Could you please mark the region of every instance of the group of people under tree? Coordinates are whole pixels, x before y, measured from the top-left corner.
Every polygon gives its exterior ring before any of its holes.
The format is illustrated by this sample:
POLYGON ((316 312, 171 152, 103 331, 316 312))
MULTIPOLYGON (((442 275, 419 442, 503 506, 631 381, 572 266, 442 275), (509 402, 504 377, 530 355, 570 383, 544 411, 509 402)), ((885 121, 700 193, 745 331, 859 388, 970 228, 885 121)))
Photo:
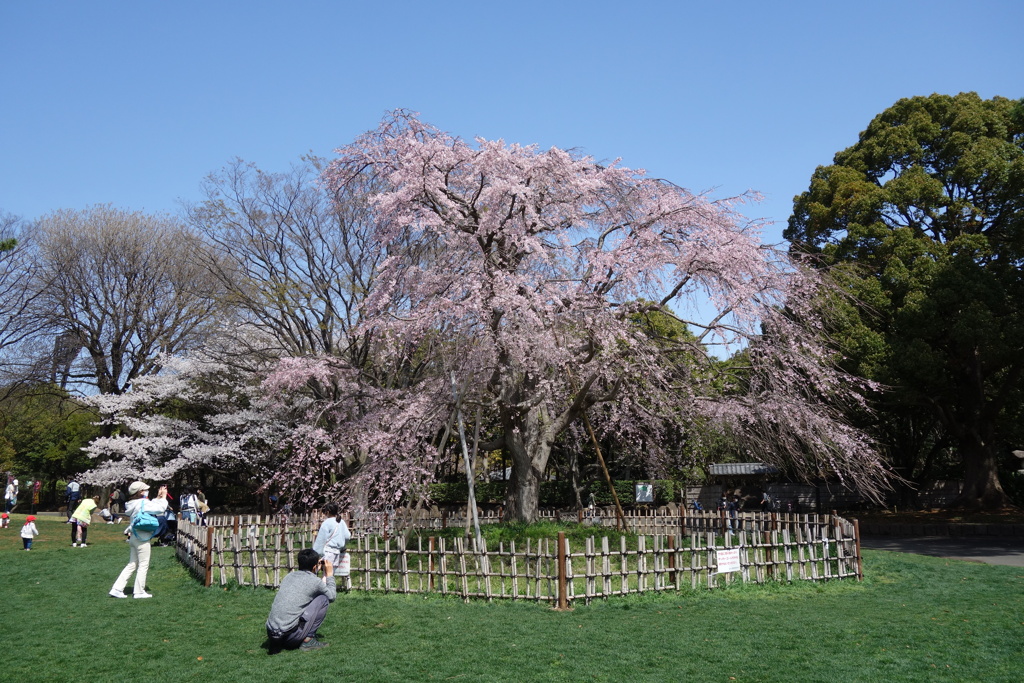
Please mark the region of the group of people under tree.
MULTIPOLYGON (((133 494, 131 489, 138 481, 129 486, 127 496, 116 485, 109 493, 106 507, 100 508, 100 495, 83 497, 82 485, 73 477, 66 486, 65 495, 67 522, 72 525, 71 530, 72 547, 87 547, 88 527, 94 514, 99 514, 107 524, 116 524, 132 515, 125 501, 132 499, 133 494)), ((160 525, 156 532, 152 534, 152 540, 166 544, 172 542, 179 518, 195 524, 205 524, 205 514, 209 511, 209 506, 202 490, 185 487, 179 497, 176 512, 173 503, 173 497, 168 493, 165 498, 167 504, 160 512, 158 518, 160 525)))

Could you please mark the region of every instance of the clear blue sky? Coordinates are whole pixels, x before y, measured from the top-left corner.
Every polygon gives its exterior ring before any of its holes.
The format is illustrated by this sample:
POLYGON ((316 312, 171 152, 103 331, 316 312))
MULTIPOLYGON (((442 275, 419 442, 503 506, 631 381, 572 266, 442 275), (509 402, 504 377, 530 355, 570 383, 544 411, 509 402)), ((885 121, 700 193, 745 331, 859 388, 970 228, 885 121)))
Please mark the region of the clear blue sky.
POLYGON ((1024 95, 1024 3, 1018 0, 809 2, 601 2, 456 2, 281 0, 70 1, 2 0, 0 9, 0 210, 32 219, 53 210, 102 203, 152 212, 178 210, 178 199, 197 200, 201 178, 238 156, 269 170, 282 170, 308 150, 325 155, 376 125, 387 110, 405 108, 420 112, 424 120, 457 135, 580 149, 602 160, 616 158, 696 191, 714 189, 717 197, 758 189, 767 199, 745 213, 778 222, 765 236, 778 241, 796 194, 806 189, 812 171, 854 142, 871 118, 901 97, 966 91, 1017 98, 1024 95))

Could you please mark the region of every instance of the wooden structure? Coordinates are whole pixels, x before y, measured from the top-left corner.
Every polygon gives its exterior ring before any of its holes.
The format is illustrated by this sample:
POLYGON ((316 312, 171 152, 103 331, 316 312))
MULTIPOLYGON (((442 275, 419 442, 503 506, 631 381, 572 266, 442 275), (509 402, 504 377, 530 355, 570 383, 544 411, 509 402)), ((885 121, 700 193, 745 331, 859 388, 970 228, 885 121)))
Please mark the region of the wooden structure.
MULTIPOLYGON (((356 532, 349 546, 352 573, 338 584, 348 590, 454 595, 466 600, 474 598, 544 601, 563 608, 576 601, 647 592, 712 588, 732 582, 811 581, 862 578, 858 524, 834 515, 743 515, 738 531, 722 531, 725 520, 715 513, 687 513, 683 515, 627 515, 626 524, 638 534, 634 548, 624 537, 612 543, 595 522, 595 535, 574 547, 564 537, 491 546, 462 538, 451 540, 422 534, 406 537, 408 529, 392 526, 388 535, 373 533, 354 522, 356 532), (738 550, 739 571, 719 573, 718 553, 724 550, 738 550)), ((298 550, 311 546, 320 520, 315 517, 288 518, 251 516, 212 519, 209 526, 178 522, 177 558, 204 584, 277 587, 286 574, 295 569, 298 550)))

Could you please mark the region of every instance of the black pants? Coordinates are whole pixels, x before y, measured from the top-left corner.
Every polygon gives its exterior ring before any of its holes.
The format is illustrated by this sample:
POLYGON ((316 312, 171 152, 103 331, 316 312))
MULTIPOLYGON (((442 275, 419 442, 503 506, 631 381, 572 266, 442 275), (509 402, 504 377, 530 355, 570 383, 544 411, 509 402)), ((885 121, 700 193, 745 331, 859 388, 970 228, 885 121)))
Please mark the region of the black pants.
POLYGON ((78 521, 72 520, 71 533, 72 544, 78 542, 77 537, 77 531, 80 526, 82 530, 81 542, 86 544, 88 525, 78 523, 78 521))

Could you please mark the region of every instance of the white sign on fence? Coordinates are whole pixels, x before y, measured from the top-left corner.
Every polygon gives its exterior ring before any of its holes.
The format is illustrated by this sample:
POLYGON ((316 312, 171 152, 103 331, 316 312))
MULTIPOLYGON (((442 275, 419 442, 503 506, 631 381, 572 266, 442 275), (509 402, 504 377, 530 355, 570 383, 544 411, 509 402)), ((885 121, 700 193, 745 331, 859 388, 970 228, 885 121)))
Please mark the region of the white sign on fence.
POLYGON ((718 549, 716 552, 718 569, 718 573, 737 572, 741 570, 739 548, 734 548, 730 549, 718 549))

